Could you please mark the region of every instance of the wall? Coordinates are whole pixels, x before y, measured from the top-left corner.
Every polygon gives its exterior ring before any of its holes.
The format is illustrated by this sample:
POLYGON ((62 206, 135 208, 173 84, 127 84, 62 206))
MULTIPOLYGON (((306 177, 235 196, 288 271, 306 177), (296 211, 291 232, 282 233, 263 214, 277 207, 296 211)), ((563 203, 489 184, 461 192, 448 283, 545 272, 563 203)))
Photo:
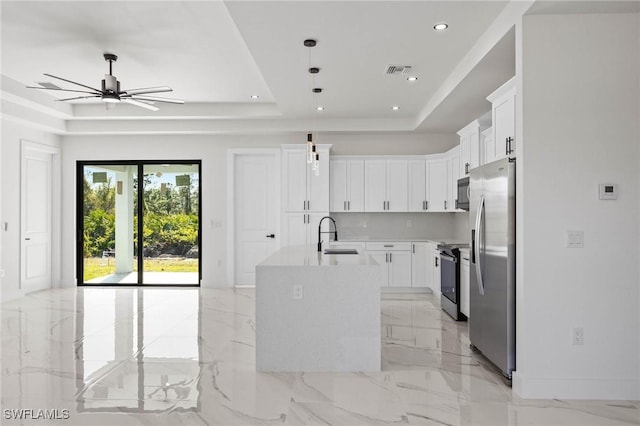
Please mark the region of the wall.
POLYGON ((640 209, 640 146, 638 80, 640 51, 637 15, 594 15, 544 15, 524 17, 522 51, 522 149, 517 160, 522 168, 520 224, 518 238, 524 249, 518 253, 518 278, 517 371, 514 376, 514 390, 525 398, 640 399, 639 247, 640 209), (619 183, 620 195, 617 201, 598 200, 598 183, 619 183), (565 232, 569 230, 584 230, 584 249, 565 248, 565 232), (572 332, 575 327, 584 328, 584 345, 572 345, 572 332))
MULTIPOLYGON (((1 301, 6 301, 20 297, 24 294, 20 289, 20 191, 21 139, 46 145, 59 146, 60 138, 54 135, 25 127, 7 119, 2 119, 2 124, 0 149, 2 162, 0 183, 2 203, 0 213, 0 224, 8 222, 7 232, 0 229, 2 236, 1 260, 0 264, 5 271, 5 276, 1 282, 1 301)), ((59 283, 54 282, 52 287, 57 287, 59 283)))
MULTIPOLYGON (((64 286, 75 286, 75 186, 75 163, 80 160, 155 160, 202 159, 202 255, 203 287, 228 287, 226 241, 227 236, 226 199, 227 188, 226 175, 226 157, 228 148, 275 147, 289 143, 303 143, 306 139, 305 133, 281 135, 243 135, 137 136, 65 136, 63 143, 63 202, 63 219, 62 230, 63 238, 62 281, 64 286), (214 228, 213 223, 221 224, 214 228)), ((442 151, 457 143, 456 135, 338 135, 324 134, 316 138, 316 143, 333 144, 332 153, 337 154, 425 154, 442 151)), ((430 227, 443 233, 442 228, 434 225, 430 227)), ((446 226, 452 226, 451 222, 445 219, 446 226)))

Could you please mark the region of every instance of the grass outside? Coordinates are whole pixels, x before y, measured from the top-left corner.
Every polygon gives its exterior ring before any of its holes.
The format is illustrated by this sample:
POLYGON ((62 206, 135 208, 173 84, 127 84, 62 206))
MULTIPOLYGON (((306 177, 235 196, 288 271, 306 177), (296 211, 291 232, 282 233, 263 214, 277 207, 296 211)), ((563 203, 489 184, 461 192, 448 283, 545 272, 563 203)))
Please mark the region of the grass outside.
MULTIPOLYGON (((144 271, 149 272, 198 272, 198 259, 176 258, 145 258, 143 262, 144 264, 144 271)), ((84 281, 88 281, 92 279, 116 273, 115 272, 115 258, 108 258, 104 259, 98 257, 94 258, 84 258, 84 281)), ((133 258, 133 271, 137 271, 137 259, 133 258)))

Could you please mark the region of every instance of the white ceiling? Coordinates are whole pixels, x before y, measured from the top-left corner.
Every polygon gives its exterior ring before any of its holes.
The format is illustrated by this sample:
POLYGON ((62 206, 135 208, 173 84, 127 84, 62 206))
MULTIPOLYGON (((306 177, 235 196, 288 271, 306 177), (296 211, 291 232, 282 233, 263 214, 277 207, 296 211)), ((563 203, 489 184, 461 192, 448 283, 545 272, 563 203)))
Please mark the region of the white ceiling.
MULTIPOLYGON (((1 1, 1 75, 20 84, 3 84, 3 98, 15 101, 21 93, 7 94, 7 87, 19 88, 39 82, 51 82, 66 89, 74 86, 41 75, 48 73, 98 88, 108 66, 102 56, 106 51, 118 55, 113 71, 125 89, 168 85, 175 91, 162 96, 185 99, 185 105, 158 104, 162 111, 152 112, 123 103, 108 111, 102 104, 79 101, 71 108, 53 100, 69 94, 21 95, 63 117, 65 124, 60 133, 91 133, 126 132, 122 123, 150 132, 160 118, 183 123, 179 128, 164 124, 168 131, 238 131, 249 128, 301 131, 313 125, 328 131, 382 131, 453 132, 491 107, 484 97, 515 73, 515 32, 509 31, 426 117, 422 115, 429 102, 502 11, 507 1, 268 1, 91 1, 1 1), (409 83, 404 76, 384 75, 386 65, 413 65, 412 74, 420 79, 409 83), (327 109, 313 113, 312 77, 307 71, 309 64, 321 68, 314 85, 325 90, 314 99, 327 109), (437 34, 432 27, 436 22, 448 22, 449 30, 437 34), (317 38, 318 45, 311 49, 302 45, 305 38, 317 38), (391 105, 399 105, 399 111, 391 111, 391 105), (257 101, 249 98, 254 94, 261 96, 257 101)), ((553 7, 541 1, 536 10, 544 13, 553 7)))

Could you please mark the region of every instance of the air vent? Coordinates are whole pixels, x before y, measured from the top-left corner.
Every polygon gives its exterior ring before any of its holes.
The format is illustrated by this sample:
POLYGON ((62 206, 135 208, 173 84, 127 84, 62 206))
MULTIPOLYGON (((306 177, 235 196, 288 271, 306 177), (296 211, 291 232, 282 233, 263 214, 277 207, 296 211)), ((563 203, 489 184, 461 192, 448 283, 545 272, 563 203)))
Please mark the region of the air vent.
POLYGON ((388 65, 385 70, 385 73, 389 75, 403 75, 407 74, 411 71, 412 67, 413 66, 407 65, 388 65))

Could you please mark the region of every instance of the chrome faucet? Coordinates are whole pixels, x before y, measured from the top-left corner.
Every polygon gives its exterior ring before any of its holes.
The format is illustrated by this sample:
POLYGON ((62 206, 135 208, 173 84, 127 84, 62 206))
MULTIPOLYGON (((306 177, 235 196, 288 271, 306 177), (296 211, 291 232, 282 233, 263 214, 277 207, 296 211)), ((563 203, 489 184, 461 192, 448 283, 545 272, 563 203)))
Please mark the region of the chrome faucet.
POLYGON ((337 226, 334 219, 329 216, 324 216, 320 221, 318 227, 318 247, 317 251, 322 253, 322 245, 321 234, 324 233, 333 233, 334 237, 334 241, 338 241, 337 226), (325 219, 329 219, 333 223, 334 231, 327 231, 323 232, 321 231, 321 227, 322 223, 325 219))

